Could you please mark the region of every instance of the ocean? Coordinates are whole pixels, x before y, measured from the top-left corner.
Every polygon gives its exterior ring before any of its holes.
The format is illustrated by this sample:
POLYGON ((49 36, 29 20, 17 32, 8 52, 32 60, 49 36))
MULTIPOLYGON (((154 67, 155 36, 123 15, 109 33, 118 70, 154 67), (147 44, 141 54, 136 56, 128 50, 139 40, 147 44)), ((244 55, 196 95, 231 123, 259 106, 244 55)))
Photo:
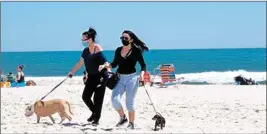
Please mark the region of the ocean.
MULTIPOLYGON (((154 68, 158 67, 161 64, 167 64, 169 63, 174 64, 176 73, 178 77, 185 77, 185 83, 190 84, 226 84, 233 83, 233 77, 240 75, 253 79, 262 84, 266 84, 266 48, 244 48, 240 49, 189 49, 155 50, 151 50, 143 54, 147 65, 147 69, 153 76, 154 72, 154 68)), ((26 77, 45 77, 66 76, 71 69, 79 60, 82 52, 80 51, 49 51, 45 52, 1 52, 1 68, 6 75, 9 72, 16 73, 16 68, 18 64, 24 64, 24 72, 26 77)), ((103 51, 110 63, 114 56, 114 51, 103 51)), ((75 75, 81 76, 83 75, 84 67, 82 67, 75 75)), ((140 73, 140 66, 137 62, 137 73, 140 73)))

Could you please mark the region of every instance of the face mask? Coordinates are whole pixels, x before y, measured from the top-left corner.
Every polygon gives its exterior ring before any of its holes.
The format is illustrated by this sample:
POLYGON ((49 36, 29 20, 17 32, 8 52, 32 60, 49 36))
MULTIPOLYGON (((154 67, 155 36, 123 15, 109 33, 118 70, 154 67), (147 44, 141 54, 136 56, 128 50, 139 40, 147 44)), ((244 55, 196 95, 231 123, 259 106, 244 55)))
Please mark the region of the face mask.
POLYGON ((86 47, 88 46, 88 43, 85 41, 83 41, 82 44, 85 48, 86 47))
POLYGON ((124 46, 128 46, 129 45, 129 41, 123 40, 122 39, 122 43, 124 46))

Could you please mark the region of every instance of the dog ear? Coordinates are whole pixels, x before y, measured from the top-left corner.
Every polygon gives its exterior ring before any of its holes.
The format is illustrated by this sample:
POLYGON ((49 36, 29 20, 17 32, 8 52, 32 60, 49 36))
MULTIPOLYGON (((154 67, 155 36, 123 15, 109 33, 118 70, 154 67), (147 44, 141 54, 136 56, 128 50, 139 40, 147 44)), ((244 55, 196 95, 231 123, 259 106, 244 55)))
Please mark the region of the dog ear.
POLYGON ((42 101, 40 101, 42 105, 43 106, 44 106, 44 102, 42 101))

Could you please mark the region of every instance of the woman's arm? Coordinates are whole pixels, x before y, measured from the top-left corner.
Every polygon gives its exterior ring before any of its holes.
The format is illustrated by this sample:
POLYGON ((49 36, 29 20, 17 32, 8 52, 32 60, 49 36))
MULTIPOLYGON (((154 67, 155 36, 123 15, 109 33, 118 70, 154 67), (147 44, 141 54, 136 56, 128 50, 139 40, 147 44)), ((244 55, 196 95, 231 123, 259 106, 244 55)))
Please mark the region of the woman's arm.
POLYGON ((17 76, 16 81, 20 80, 21 76, 21 72, 18 72, 17 76))
POLYGON ((140 74, 141 80, 143 80, 143 77, 146 70, 146 65, 144 61, 144 59, 142 53, 138 51, 138 61, 140 65, 141 69, 141 73, 140 74))
POLYGON ((84 63, 84 59, 81 57, 77 64, 72 68, 71 72, 72 76, 77 70, 81 68, 81 67, 84 63))
POLYGON ((108 64, 107 60, 104 54, 103 55, 103 50, 101 46, 100 45, 96 45, 96 53, 99 53, 99 59, 100 65, 104 64, 108 64))
POLYGON ((96 45, 96 52, 100 53, 99 54, 99 63, 100 61, 99 65, 100 63, 99 70, 100 71, 104 68, 106 67, 108 70, 108 71, 112 71, 110 69, 110 65, 107 60, 104 54, 103 55, 103 50, 101 46, 100 45, 96 45))
POLYGON ((138 61, 139 62, 141 69, 141 73, 142 71, 145 72, 146 70, 146 65, 144 61, 143 55, 140 53, 139 52, 138 61))
POLYGON ((118 55, 120 52, 118 47, 115 52, 115 55, 113 59, 112 63, 111 63, 105 66, 108 68, 113 69, 111 68, 116 68, 118 64, 118 55))
POLYGON ((89 51, 89 48, 85 48, 82 53, 81 56, 81 58, 80 59, 72 69, 70 73, 69 72, 68 76, 72 77, 73 74, 74 76, 74 74, 77 70, 81 68, 81 67, 84 63, 84 58, 86 54, 86 51, 89 51))

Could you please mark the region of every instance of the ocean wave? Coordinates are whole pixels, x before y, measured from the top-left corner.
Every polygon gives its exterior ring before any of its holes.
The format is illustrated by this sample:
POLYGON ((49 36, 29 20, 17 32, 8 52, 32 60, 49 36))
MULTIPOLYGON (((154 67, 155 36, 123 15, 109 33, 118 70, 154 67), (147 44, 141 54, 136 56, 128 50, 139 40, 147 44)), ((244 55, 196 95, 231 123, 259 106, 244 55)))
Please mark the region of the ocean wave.
MULTIPOLYGON (((257 83, 266 85, 266 72, 249 72, 245 70, 233 70, 235 71, 231 71, 217 72, 216 71, 206 72, 192 73, 176 74, 176 78, 184 77, 183 81, 182 79, 182 84, 199 85, 218 84, 235 84, 234 77, 240 75, 241 75, 247 78, 251 78, 257 82, 257 83)), ((43 83, 40 85, 50 84, 54 84, 58 83, 67 77, 65 76, 58 76, 52 77, 26 77, 26 80, 33 80, 38 82, 36 83, 43 83)), ((66 81, 69 84, 83 84, 82 77, 84 76, 75 76, 66 81)), ((151 79, 155 82, 160 82, 161 80, 159 76, 155 76, 151 75, 151 79)))
POLYGON ((218 72, 214 71, 208 72, 192 73, 180 74, 175 75, 178 77, 184 77, 183 83, 186 84, 194 83, 207 84, 233 84, 235 83, 234 78, 235 77, 239 75, 241 75, 245 77, 246 78, 250 78, 256 81, 257 83, 262 84, 266 83, 266 72, 249 72, 245 70, 233 70, 235 71, 230 71, 218 72))

